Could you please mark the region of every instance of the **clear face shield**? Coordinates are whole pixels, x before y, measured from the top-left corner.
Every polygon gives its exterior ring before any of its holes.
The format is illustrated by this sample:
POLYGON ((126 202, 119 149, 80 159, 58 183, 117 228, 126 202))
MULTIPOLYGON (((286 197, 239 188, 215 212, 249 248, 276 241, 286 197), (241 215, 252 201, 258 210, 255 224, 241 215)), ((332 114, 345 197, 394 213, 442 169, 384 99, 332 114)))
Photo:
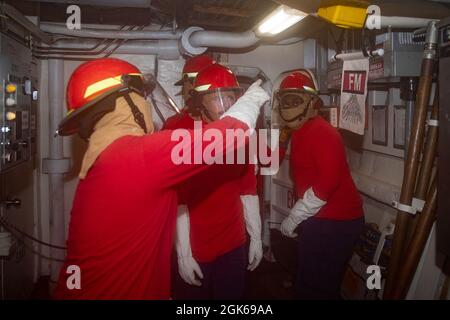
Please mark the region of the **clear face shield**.
POLYGON ((195 102, 195 106, 201 106, 201 111, 203 119, 208 122, 219 120, 222 115, 239 99, 243 92, 242 88, 221 88, 202 94, 196 93, 195 102))

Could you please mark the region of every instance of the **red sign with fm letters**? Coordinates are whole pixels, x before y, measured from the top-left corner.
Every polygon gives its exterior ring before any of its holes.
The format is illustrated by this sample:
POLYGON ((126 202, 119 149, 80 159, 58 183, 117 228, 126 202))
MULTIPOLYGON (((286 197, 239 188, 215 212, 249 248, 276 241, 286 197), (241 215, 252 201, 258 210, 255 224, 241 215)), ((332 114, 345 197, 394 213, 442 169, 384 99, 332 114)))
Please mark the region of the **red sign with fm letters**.
POLYGON ((365 94, 366 88, 366 84, 367 72, 365 71, 355 71, 351 70, 353 71, 344 71, 343 88, 343 92, 354 94, 365 94))

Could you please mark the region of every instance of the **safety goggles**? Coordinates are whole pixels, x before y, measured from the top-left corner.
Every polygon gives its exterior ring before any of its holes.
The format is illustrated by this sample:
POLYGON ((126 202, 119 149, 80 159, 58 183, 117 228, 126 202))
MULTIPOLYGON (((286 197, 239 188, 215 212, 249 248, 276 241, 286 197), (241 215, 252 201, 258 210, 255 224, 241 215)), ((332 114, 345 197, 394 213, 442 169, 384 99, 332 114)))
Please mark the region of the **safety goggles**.
POLYGON ((305 116, 307 112, 309 107, 313 100, 313 97, 309 92, 295 91, 279 93, 279 112, 282 119, 286 122, 291 122, 297 120, 301 120, 305 116))

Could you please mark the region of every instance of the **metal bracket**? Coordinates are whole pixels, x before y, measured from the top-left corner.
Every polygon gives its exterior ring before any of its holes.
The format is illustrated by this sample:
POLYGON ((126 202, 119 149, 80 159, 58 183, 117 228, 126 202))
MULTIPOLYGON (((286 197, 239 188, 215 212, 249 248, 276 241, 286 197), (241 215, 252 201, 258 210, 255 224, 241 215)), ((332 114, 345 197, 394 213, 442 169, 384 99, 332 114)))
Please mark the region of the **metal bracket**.
POLYGON ((19 208, 21 205, 21 200, 16 198, 17 199, 9 199, 9 196, 5 201, 0 204, 2 204, 6 206, 6 209, 8 209, 12 206, 16 207, 14 208, 19 208))
POLYGON ((403 204, 393 200, 392 205, 393 207, 401 211, 409 213, 413 215, 417 214, 417 212, 421 212, 423 209, 425 205, 425 201, 421 199, 413 198, 412 200, 412 204, 410 205, 403 204))
POLYGON ((439 121, 435 119, 428 119, 430 120, 426 120, 428 121, 426 122, 428 126, 437 127, 439 126, 439 121))
POLYGON ((413 198, 412 202, 412 206, 416 208, 418 212, 422 212, 426 202, 424 201, 426 200, 415 198, 413 198))

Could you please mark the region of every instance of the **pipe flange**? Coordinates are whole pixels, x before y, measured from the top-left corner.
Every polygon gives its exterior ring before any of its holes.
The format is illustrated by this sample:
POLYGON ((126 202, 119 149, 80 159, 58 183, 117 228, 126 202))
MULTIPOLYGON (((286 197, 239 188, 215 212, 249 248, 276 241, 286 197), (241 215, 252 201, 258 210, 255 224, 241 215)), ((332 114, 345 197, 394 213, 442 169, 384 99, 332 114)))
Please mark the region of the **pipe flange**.
POLYGON ((190 27, 185 30, 182 35, 180 43, 180 50, 183 54, 194 55, 199 55, 205 52, 209 48, 205 47, 195 47, 191 45, 190 40, 191 35, 196 32, 200 31, 204 31, 204 29, 200 27, 196 27, 194 26, 195 27, 190 27))

